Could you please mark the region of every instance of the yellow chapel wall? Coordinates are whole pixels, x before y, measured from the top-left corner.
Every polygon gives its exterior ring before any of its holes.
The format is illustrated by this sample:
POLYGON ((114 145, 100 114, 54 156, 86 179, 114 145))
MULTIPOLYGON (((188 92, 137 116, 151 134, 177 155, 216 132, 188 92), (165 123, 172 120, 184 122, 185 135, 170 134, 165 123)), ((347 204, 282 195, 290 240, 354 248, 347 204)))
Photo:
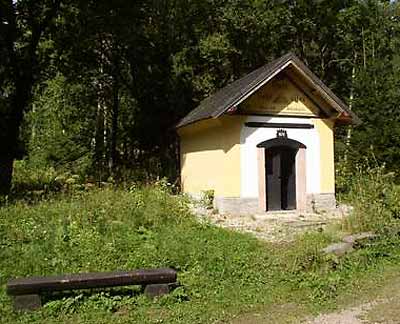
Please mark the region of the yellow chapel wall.
MULTIPOLYGON (((240 197, 241 187, 241 174, 240 141, 241 129, 246 117, 237 115, 233 116, 226 115, 219 118, 200 121, 183 127, 177 130, 180 136, 181 164, 181 179, 183 192, 197 195, 206 190, 215 190, 215 196, 224 197, 240 197)), ((268 85, 258 93, 252 96, 242 104, 242 109, 246 112, 251 114, 256 112, 283 117, 287 114, 292 117, 296 115, 311 118, 319 136, 320 193, 335 193, 334 148, 334 124, 332 120, 317 118, 318 110, 311 101, 287 80, 279 80, 276 84, 272 83, 271 90, 268 85)))
POLYGON ((209 119, 186 126, 178 130, 180 136, 181 168, 181 180, 183 192, 197 195, 201 194, 203 190, 214 190, 215 196, 226 197, 240 197, 240 136, 243 119, 241 116, 224 116, 217 119, 209 119))
POLYGON ((320 167, 320 193, 335 193, 335 187, 334 152, 334 122, 331 120, 318 118, 319 112, 319 108, 298 88, 288 79, 284 75, 264 86, 257 92, 248 98, 242 105, 242 110, 248 113, 268 114, 283 117, 286 115, 293 117, 307 117, 311 118, 319 136, 320 147, 319 151, 320 167))
POLYGON ((315 126, 319 135, 320 143, 320 193, 335 193, 335 179, 334 156, 334 123, 332 120, 324 119, 313 119, 314 126, 315 126))

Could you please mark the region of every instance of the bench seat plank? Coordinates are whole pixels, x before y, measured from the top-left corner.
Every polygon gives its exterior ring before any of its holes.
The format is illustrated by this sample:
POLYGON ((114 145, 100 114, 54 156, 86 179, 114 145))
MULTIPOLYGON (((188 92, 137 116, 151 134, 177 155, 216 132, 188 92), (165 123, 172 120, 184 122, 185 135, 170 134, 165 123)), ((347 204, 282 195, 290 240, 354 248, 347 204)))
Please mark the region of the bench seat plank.
POLYGON ((176 282, 177 275, 175 270, 168 268, 161 268, 159 269, 146 269, 131 271, 105 272, 101 273, 90 273, 70 274, 57 276, 41 277, 33 277, 14 279, 10 280, 7 284, 7 293, 14 296, 19 295, 35 294, 43 292, 57 291, 77 289, 85 289, 109 287, 115 286, 134 285, 164 284, 176 282))

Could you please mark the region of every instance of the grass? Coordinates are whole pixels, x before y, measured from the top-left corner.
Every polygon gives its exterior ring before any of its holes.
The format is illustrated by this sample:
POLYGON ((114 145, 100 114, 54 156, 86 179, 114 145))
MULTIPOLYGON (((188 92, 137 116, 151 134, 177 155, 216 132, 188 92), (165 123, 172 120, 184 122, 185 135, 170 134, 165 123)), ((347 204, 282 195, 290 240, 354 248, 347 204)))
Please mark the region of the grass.
POLYGON ((384 266, 400 264, 399 241, 397 237, 384 238, 339 260, 322 254, 319 250, 335 239, 332 233, 310 233, 299 237, 295 242, 284 245, 276 245, 259 241, 249 234, 242 234, 216 227, 204 222, 197 221, 189 212, 185 198, 171 194, 168 185, 162 183, 156 186, 134 187, 127 190, 109 188, 100 190, 75 191, 34 203, 19 201, 3 205, 0 209, 0 315, 2 323, 162 323, 199 323, 230 322, 241 314, 256 313, 260 310, 280 308, 282 314, 290 310, 292 316, 302 316, 309 313, 334 308, 339 298, 347 291, 356 291, 362 277, 369 283, 384 266), (178 270, 182 286, 169 295, 153 301, 146 298, 135 287, 94 291, 79 291, 49 299, 42 310, 32 313, 13 313, 10 299, 5 293, 5 285, 8 279, 15 277, 93 271, 127 270, 148 267, 172 267, 178 270))
POLYGON ((390 284, 381 285, 375 294, 377 295, 376 297, 377 303, 371 304, 372 307, 364 314, 363 318, 373 323, 395 323, 399 321, 400 315, 400 311, 398 306, 400 302, 400 280, 398 276, 398 270, 391 274, 393 275, 389 282, 390 284))
POLYGON ((161 187, 125 191, 113 189, 76 194, 59 199, 53 199, 32 206, 21 202, 0 209, 1 251, 0 262, 3 304, 1 311, 11 323, 26 317, 31 321, 48 321, 47 315, 56 314, 62 318, 71 316, 78 322, 92 314, 96 317, 99 309, 105 312, 106 319, 122 307, 136 310, 129 313, 128 319, 144 322, 148 319, 147 310, 166 317, 173 317, 176 322, 186 322, 188 314, 194 322, 201 321, 213 311, 219 316, 220 308, 253 301, 255 296, 261 296, 257 292, 268 278, 267 267, 270 262, 269 257, 260 247, 260 243, 254 238, 219 229, 206 224, 199 224, 189 213, 183 198, 170 195, 161 187), (10 301, 4 294, 4 283, 11 277, 90 271, 105 271, 165 266, 176 268, 180 274, 179 278, 184 287, 153 304, 141 295, 127 296, 96 295, 91 298, 79 294, 61 302, 55 301, 47 305, 42 312, 32 315, 15 316, 11 311, 10 301), (198 311, 186 312, 187 307, 193 308, 198 311), (211 306, 207 315, 204 310, 211 306), (241 286, 246 288, 239 293, 241 286))

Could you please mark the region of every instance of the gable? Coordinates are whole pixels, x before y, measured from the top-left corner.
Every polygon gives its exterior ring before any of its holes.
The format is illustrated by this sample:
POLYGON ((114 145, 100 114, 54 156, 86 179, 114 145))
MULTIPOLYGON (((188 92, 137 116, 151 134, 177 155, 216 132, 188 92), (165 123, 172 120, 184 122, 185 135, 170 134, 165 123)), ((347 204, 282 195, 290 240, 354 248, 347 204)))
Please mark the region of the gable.
POLYGON ((285 76, 281 75, 272 80, 262 87, 243 102, 240 106, 239 111, 244 114, 278 115, 302 116, 311 117, 317 117, 321 115, 320 109, 312 102, 307 95, 285 76))

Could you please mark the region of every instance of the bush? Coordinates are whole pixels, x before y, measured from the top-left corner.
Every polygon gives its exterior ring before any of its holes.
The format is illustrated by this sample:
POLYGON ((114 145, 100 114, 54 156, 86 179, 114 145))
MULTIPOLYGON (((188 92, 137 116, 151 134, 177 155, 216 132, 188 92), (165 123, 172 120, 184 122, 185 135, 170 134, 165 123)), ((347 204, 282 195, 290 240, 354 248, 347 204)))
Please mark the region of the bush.
POLYGON ((365 231, 372 231, 386 235, 397 235, 400 231, 400 188, 395 182, 395 177, 393 173, 387 173, 384 167, 365 167, 363 168, 358 168, 354 174, 350 182, 348 198, 350 203, 354 208, 352 215, 347 221, 345 225, 347 229, 354 232, 365 231))
POLYGON ((14 169, 12 187, 9 200, 22 199, 26 201, 39 201, 60 192, 72 192, 76 190, 81 190, 89 188, 85 184, 86 179, 82 176, 65 170, 57 170, 53 167, 45 166, 26 160, 22 160, 14 162, 14 169))

